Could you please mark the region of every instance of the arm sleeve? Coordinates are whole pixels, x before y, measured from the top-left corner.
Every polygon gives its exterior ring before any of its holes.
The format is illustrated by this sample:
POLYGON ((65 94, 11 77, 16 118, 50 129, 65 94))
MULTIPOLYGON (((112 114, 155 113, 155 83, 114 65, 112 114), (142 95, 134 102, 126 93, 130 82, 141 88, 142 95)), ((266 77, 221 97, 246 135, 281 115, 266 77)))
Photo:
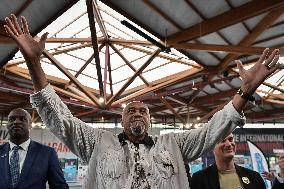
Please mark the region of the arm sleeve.
POLYGON ((48 171, 47 178, 49 186, 50 189, 68 189, 69 187, 65 180, 63 172, 60 166, 60 164, 57 155, 56 151, 53 149, 49 150, 51 151, 49 159, 48 171))
POLYGON ((80 158, 86 163, 88 163, 91 156, 94 148, 100 141, 102 136, 105 131, 88 126, 83 122, 73 116, 65 104, 61 100, 54 90, 49 84, 46 87, 37 93, 31 95, 31 103, 34 108, 36 108, 43 122, 50 131, 59 138, 62 142, 66 144, 71 151, 80 158))
POLYGON ((238 126, 242 127, 245 123, 245 118, 238 113, 233 106, 232 102, 229 102, 223 109, 214 114, 214 115, 208 123, 203 124, 200 128, 196 129, 192 129, 192 130, 181 133, 175 133, 174 136, 182 153, 183 157, 186 161, 190 161, 194 160, 208 152, 212 150, 215 144, 220 141, 227 136, 238 126))

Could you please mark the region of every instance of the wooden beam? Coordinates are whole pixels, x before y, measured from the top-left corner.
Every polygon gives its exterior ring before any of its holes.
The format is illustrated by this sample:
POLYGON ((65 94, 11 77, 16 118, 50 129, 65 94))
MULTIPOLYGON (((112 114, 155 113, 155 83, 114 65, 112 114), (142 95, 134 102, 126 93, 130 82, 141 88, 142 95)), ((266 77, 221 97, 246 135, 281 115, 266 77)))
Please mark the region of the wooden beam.
MULTIPOLYGON (((92 106, 96 105, 89 99, 88 98, 73 94, 74 93, 69 92, 64 89, 62 89, 56 86, 51 84, 51 85, 55 90, 56 91, 60 93, 75 99, 80 100, 89 104, 92 106)), ((6 70, 14 74, 29 80, 31 80, 31 77, 27 74, 21 73, 14 70, 10 68, 6 70)))
POLYGON ((102 32, 102 33, 104 37, 104 39, 108 39, 109 38, 108 35, 106 28, 103 21, 102 17, 98 8, 97 2, 96 1, 92 1, 93 9, 93 13, 95 13, 95 16, 101 32, 102 32))
POLYGON ((155 46, 153 44, 148 41, 134 40, 130 40, 120 39, 113 38, 109 39, 109 41, 110 42, 114 44, 118 44, 123 45, 123 44, 134 45, 151 46, 155 46))
POLYGON ((231 97, 235 95, 238 89, 231 89, 229 90, 220 92, 212 94, 208 95, 210 96, 197 97, 193 103, 190 105, 197 105, 197 106, 202 104, 206 105, 204 104, 214 103, 218 100, 225 98, 231 97))
POLYGON ((195 122, 196 123, 207 122, 207 120, 211 118, 214 114, 223 108, 228 102, 224 102, 226 103, 223 103, 217 106, 217 108, 216 108, 201 118, 199 118, 201 119, 195 122))
POLYGON ((98 106, 100 106, 99 102, 98 101, 97 97, 96 97, 89 91, 78 81, 76 77, 75 77, 61 64, 46 50, 44 50, 43 53, 58 69, 62 72, 71 80, 72 80, 75 85, 84 93, 98 106))
POLYGON ((284 93, 284 90, 278 87, 266 82, 263 82, 262 84, 269 87, 273 89, 281 92, 284 93))
MULTIPOLYGON (((91 62, 94 58, 95 55, 93 53, 90 57, 85 63, 78 71, 77 73, 76 71, 75 77, 77 78, 84 70, 91 62)), ((100 52, 101 50, 105 45, 105 43, 104 43, 100 45, 99 50, 100 52)), ((65 85, 65 88, 69 87, 67 86, 72 84, 72 80, 71 79, 67 85, 65 85)))
POLYGON ((181 30, 184 29, 178 25, 175 21, 171 19, 171 17, 166 14, 151 2, 148 0, 143 0, 144 3, 151 9, 162 17, 168 22, 174 26, 175 27, 181 30))
MULTIPOLYGON (((192 9, 196 12, 199 17, 205 21, 208 20, 208 17, 204 15, 205 13, 206 12, 202 13, 196 5, 195 7, 195 3, 194 5, 191 0, 185 0, 185 1, 191 9, 192 9)), ((232 44, 220 31, 216 31, 216 32, 227 44, 232 45, 232 44)), ((232 7, 231 8, 232 10, 232 7)))
POLYGON ((284 108, 276 108, 272 110, 266 110, 262 112, 255 112, 247 113, 245 114, 247 119, 247 120, 254 121, 260 121, 275 120, 273 119, 277 120, 282 119, 284 118, 283 116, 284 108))
POLYGON ((280 100, 268 99, 264 99, 265 102, 268 102, 273 104, 284 105, 284 101, 280 100))
POLYGON ((210 85, 211 84, 228 80, 231 80, 235 78, 239 77, 239 75, 231 75, 231 76, 224 78, 217 79, 208 81, 204 81, 203 83, 203 81, 193 84, 194 83, 184 86, 180 87, 170 90, 158 93, 160 94, 158 95, 166 96, 179 93, 182 93, 186 91, 193 90, 193 88, 201 89, 202 88, 206 86, 206 85, 210 85))
MULTIPOLYGON (((241 54, 246 54, 244 55, 253 54, 251 55, 258 54, 262 54, 265 48, 263 47, 256 47, 238 46, 219 45, 211 44, 206 44, 188 43, 183 43, 179 44, 175 44, 171 46, 174 48, 179 49, 184 49, 191 50, 191 49, 204 51, 213 52, 222 52, 236 54, 240 55, 241 54)), ((284 53, 284 48, 280 48, 280 53, 284 53)), ((271 48, 271 52, 272 51, 277 48, 271 48)))
POLYGON ((21 102, 25 102, 29 101, 29 95, 18 95, 8 92, 4 92, 0 91, 0 98, 1 102, 8 102, 6 103, 12 102, 16 102, 14 101, 21 102))
POLYGON ((229 10, 226 12, 209 19, 208 20, 195 25, 188 28, 183 31, 177 33, 172 35, 167 39, 167 43, 171 45, 179 42, 192 40, 208 34, 237 23, 250 18, 261 14, 268 11, 272 11, 279 8, 284 6, 284 0, 269 0, 271 1, 263 0, 254 0, 249 2, 234 9, 229 10))
MULTIPOLYGON (((203 67, 197 64, 198 63, 193 63, 188 61, 184 61, 179 58, 173 58, 169 56, 161 54, 159 54, 158 57, 168 60, 186 65, 189 65, 195 68, 199 68, 203 67)), ((128 45, 123 44, 122 46, 141 52, 149 54, 153 53, 152 52, 151 50, 148 50, 140 48, 134 46, 128 45)))
MULTIPOLYGON (((92 46, 92 44, 90 43, 85 43, 85 44, 73 46, 74 47, 65 48, 60 50, 56 50, 56 51, 49 53, 52 55, 56 55, 60 54, 65 53, 79 49, 92 46)), ((21 58, 20 60, 14 60, 13 62, 13 60, 8 63, 5 67, 10 67, 15 66, 20 64, 25 63, 25 60, 21 58)), ((43 57, 42 55, 41 58, 43 57)), ((49 51, 51 51, 50 49, 49 51)))
POLYGON ((104 74, 103 87, 104 91, 103 89, 104 94, 103 96, 104 100, 104 104, 107 100, 107 94, 106 96, 107 92, 106 94, 107 86, 107 80, 108 76, 107 78, 108 72, 108 65, 110 65, 110 55, 109 48, 109 44, 106 44, 105 53, 105 61, 104 74))
MULTIPOLYGON (((176 78, 178 78, 182 75, 187 74, 189 70, 186 70, 179 72, 165 77, 151 82, 150 85, 153 86, 172 80, 176 78)), ((144 83, 143 85, 138 86, 125 91, 122 94, 123 96, 136 92, 147 87, 144 83)), ((202 70, 203 70, 203 68, 199 68, 202 70)), ((181 80, 176 81, 178 82, 181 80)))
POLYGON ((171 96, 166 96, 165 98, 172 101, 180 104, 184 106, 187 106, 187 102, 186 99, 185 99, 182 97, 175 95, 169 95, 171 96))
POLYGON ((165 87, 172 85, 172 84, 180 81, 183 80, 188 77, 196 74, 202 71, 204 69, 202 68, 198 69, 196 68, 192 68, 184 72, 182 73, 184 74, 180 74, 174 78, 173 78, 162 83, 158 84, 154 86, 152 82, 151 85, 152 83, 151 87, 145 87, 140 90, 128 95, 129 96, 120 99, 114 102, 112 105, 115 106, 124 102, 126 102, 132 99, 136 98, 149 92, 157 91, 158 90, 165 87))
POLYGON ((266 96, 265 99, 262 100, 275 98, 279 99, 283 99, 284 101, 284 93, 276 94, 275 94, 272 92, 268 92, 261 90, 256 90, 257 93, 262 93, 268 95, 268 99, 266 96))
MULTIPOLYGON (((53 37, 49 37, 51 38, 47 38, 46 43, 90 43, 92 42, 92 38, 88 37, 90 38, 83 38, 71 37, 67 38, 53 37)), ((98 42, 98 43, 102 43, 106 40, 104 38, 100 37, 97 38, 98 42)))
POLYGON ((123 91, 134 81, 137 76, 141 74, 144 69, 149 65, 156 56, 160 53, 161 49, 157 49, 149 58, 134 74, 121 88, 115 95, 111 97, 107 103, 107 106, 110 106, 115 99, 122 94, 123 91))
POLYGON ((171 103, 169 103, 162 97, 160 97, 160 99, 171 112, 185 125, 186 123, 183 117, 176 112, 174 108, 169 104, 171 103))
MULTIPOLYGON (((249 33, 243 40, 242 38, 241 42, 237 45, 242 46, 247 46, 251 45, 256 38, 261 34, 270 26, 283 14, 284 8, 282 8, 275 11, 273 11, 266 15, 256 26, 252 31, 253 32, 249 33)), ((228 64, 238 56, 230 54, 223 59, 223 60, 221 64, 219 64, 218 68, 219 72, 223 71, 228 65, 228 64)))
POLYGON ((86 0, 86 3, 88 15, 89 21, 90 29, 92 40, 92 44, 94 52, 96 65, 97 74, 99 86, 100 96, 103 97, 103 84, 102 79, 101 68, 99 56, 98 45, 96 33, 95 21, 94 17, 93 0, 86 0))
MULTIPOLYGON (((126 64, 128 66, 135 72, 137 71, 133 65, 132 67, 132 65, 120 51, 112 44, 110 44, 111 48, 117 53, 126 64)), ((149 82, 140 74, 139 76, 142 81, 147 85, 145 86, 149 86, 149 82)))
MULTIPOLYGON (((67 80, 53 76, 49 75, 46 75, 46 76, 48 80, 58 84, 64 85, 70 81, 68 80, 67 80)), ((29 75, 29 71, 27 69, 16 66, 12 67, 11 67, 4 69, 8 71, 8 70, 12 70, 16 72, 21 73, 28 75, 29 75)), ((85 86, 84 86, 87 90, 95 94, 99 94, 99 91, 95 89, 85 86)))

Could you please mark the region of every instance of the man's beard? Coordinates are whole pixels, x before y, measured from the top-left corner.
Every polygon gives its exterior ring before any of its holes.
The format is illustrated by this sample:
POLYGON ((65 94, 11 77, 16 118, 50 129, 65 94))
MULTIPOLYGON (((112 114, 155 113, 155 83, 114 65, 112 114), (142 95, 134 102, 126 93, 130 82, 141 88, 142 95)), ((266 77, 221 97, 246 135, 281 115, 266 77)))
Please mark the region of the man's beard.
POLYGON ((135 121, 134 121, 130 123, 130 128, 131 132, 134 136, 138 136, 143 134, 145 131, 146 127, 144 122, 139 120, 135 121))

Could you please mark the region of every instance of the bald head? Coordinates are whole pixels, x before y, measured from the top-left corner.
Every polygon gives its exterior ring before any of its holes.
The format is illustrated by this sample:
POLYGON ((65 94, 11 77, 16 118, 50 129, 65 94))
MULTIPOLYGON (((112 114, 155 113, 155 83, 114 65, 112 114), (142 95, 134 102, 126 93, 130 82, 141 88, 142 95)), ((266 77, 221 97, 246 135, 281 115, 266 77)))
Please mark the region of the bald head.
POLYGON ((129 102, 123 110, 123 112, 122 116, 128 112, 129 108, 135 106, 136 105, 143 106, 146 110, 149 115, 149 110, 147 106, 147 105, 140 101, 131 101, 133 102, 129 102))
POLYGON ((138 101, 135 101, 130 103, 124 108, 122 116, 122 126, 124 127, 124 131, 130 140, 133 142, 143 139, 147 132, 148 128, 150 124, 150 116, 148 107, 143 103, 138 101))
POLYGON ((19 145, 29 139, 29 132, 31 128, 31 123, 32 123, 30 114, 25 110, 21 108, 16 108, 11 111, 8 116, 8 122, 7 126, 8 132, 10 136, 10 140, 15 144, 19 145))
POLYGON ((30 124, 31 122, 31 115, 24 109, 20 108, 16 108, 12 110, 11 110, 8 116, 8 120, 10 116, 16 112, 21 112, 21 114, 25 115, 27 119, 29 122, 30 124))

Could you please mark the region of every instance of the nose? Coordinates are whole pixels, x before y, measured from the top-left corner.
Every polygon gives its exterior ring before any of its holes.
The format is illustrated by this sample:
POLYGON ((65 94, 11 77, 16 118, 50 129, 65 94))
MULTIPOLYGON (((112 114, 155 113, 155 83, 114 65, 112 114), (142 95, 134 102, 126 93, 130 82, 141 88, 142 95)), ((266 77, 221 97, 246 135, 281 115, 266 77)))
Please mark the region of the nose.
POLYGON ((228 140, 225 141, 225 146, 231 146, 231 142, 228 140))
POLYGON ((134 115, 134 117, 141 117, 142 116, 140 112, 141 111, 136 111, 134 115))

